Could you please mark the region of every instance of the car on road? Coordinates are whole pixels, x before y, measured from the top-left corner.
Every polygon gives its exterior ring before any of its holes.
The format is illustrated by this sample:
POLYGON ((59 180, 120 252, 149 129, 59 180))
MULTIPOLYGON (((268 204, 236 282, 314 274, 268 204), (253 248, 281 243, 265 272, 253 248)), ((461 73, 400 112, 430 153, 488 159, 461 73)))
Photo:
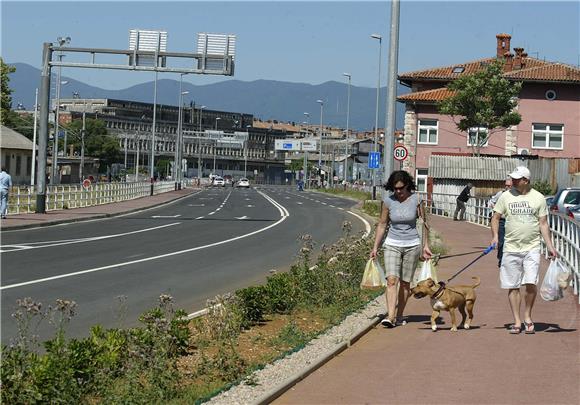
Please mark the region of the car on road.
POLYGON ((556 193, 549 208, 551 212, 558 212, 563 214, 567 213, 566 209, 573 206, 580 205, 580 188, 563 188, 556 193))
POLYGON ((575 205, 577 206, 569 207, 567 208, 567 212, 566 210, 568 216, 578 222, 580 222, 580 205, 575 205))
POLYGON ((545 196, 546 203, 548 208, 550 208, 553 202, 554 196, 545 196))
POLYGON ((225 180, 221 177, 217 176, 213 178, 212 186, 218 186, 225 187, 225 180))
POLYGON ((246 178, 240 178, 236 184, 237 187, 242 188, 249 188, 250 186, 249 180, 246 178))

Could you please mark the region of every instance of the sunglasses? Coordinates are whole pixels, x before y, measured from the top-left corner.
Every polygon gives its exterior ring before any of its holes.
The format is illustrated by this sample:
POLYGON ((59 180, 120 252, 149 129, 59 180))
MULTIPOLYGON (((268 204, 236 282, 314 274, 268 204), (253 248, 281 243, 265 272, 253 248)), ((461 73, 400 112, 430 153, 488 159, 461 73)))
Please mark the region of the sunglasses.
POLYGON ((394 187, 395 192, 396 191, 398 190, 402 190, 406 189, 406 186, 403 186, 399 187, 394 187))

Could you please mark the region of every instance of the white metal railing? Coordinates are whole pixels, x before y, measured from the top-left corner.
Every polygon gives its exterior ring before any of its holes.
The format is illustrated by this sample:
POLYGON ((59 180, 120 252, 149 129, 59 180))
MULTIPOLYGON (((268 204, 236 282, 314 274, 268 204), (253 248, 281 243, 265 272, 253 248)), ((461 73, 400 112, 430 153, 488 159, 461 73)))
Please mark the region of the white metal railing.
MULTIPOLYGON (((558 253, 559 257, 572 272, 572 283, 574 294, 579 295, 580 275, 580 224, 573 219, 562 214, 549 212, 548 219, 554 246, 558 253)), ((456 195, 436 193, 432 193, 428 195, 425 193, 419 193, 425 202, 429 213, 436 215, 452 218, 456 208, 456 195)), ((466 203, 466 212, 465 217, 466 221, 489 227, 492 211, 488 206, 489 198, 473 197, 466 203)), ((541 246, 542 253, 547 254, 547 250, 544 242, 542 239, 541 246)))
MULTIPOLYGON (((86 188, 81 185, 48 185, 46 191, 46 211, 86 207, 124 201, 151 195, 151 182, 146 182, 132 182, 96 183, 86 188)), ((32 213, 36 211, 36 193, 33 186, 14 186, 10 191, 8 205, 8 214, 32 213)), ((175 190, 175 181, 159 181, 154 183, 153 195, 175 190)), ((182 185, 192 187, 192 181, 185 180, 182 185)))

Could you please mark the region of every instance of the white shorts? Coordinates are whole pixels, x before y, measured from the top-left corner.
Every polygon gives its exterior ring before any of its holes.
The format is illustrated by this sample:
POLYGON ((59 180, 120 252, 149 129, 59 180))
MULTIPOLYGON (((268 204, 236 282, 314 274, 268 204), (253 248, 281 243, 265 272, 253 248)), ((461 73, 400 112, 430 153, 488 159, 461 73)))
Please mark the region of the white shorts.
POLYGON ((540 249, 527 252, 504 252, 501 263, 500 274, 500 283, 502 289, 514 289, 519 288, 523 284, 531 284, 535 285, 538 283, 539 275, 540 249))

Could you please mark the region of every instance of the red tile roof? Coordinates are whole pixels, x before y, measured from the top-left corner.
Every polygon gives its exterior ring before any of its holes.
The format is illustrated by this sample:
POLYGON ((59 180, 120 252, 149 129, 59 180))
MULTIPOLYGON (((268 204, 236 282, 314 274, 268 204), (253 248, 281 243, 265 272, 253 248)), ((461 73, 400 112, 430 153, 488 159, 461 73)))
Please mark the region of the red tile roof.
MULTIPOLYGON (((453 80, 459 77, 475 73, 483 69, 489 64, 497 60, 495 57, 491 57, 465 63, 429 69, 403 73, 399 75, 399 80, 406 81, 422 79, 447 81, 449 80, 453 80), (454 68, 464 67, 463 71, 459 73, 453 73, 454 68)), ((529 57, 523 58, 525 68, 524 70, 552 64, 552 63, 529 57)))
POLYGON ((409 101, 432 102, 437 102, 452 96, 454 92, 446 88, 439 88, 430 90, 416 92, 403 95, 397 97, 397 101, 409 101))
POLYGON ((580 69, 572 66, 559 63, 552 63, 547 65, 534 67, 504 73, 504 77, 512 79, 527 81, 541 81, 579 83, 580 81, 580 69))

